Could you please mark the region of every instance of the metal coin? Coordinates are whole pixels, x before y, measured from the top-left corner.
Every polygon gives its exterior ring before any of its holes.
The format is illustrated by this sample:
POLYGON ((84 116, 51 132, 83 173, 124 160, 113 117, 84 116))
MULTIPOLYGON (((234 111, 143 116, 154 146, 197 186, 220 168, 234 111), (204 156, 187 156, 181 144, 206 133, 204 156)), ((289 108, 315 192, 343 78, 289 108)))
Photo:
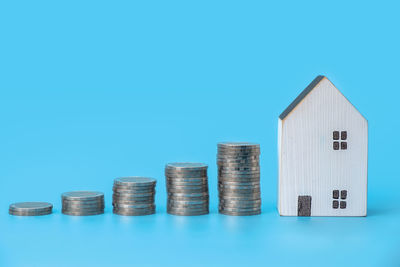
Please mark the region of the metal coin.
POLYGON ((133 209, 149 209, 154 207, 155 205, 153 203, 147 204, 136 204, 132 205, 128 204, 118 203, 119 204, 115 204, 120 208, 133 209))
POLYGON ((104 210, 100 210, 91 212, 84 211, 80 212, 82 211, 64 211, 63 209, 62 213, 66 215, 77 216, 89 216, 103 214, 104 212, 104 210))
POLYGON ((155 197, 155 193, 151 194, 150 193, 146 194, 131 194, 121 193, 123 194, 117 193, 115 193, 111 196, 114 198, 126 198, 143 199, 148 199, 153 198, 155 197))
POLYGON ((220 210, 219 211, 220 215, 221 214, 233 216, 248 216, 257 215, 261 214, 261 210, 245 212, 238 212, 223 210, 224 209, 220 210))
POLYGON ((155 209, 153 210, 138 211, 134 211, 130 210, 131 211, 117 209, 113 209, 113 213, 118 215, 127 216, 143 216, 148 215, 155 214, 155 209))
POLYGON ((156 180, 152 178, 146 177, 133 176, 131 177, 120 177, 115 179, 114 182, 115 185, 128 186, 132 187, 151 186, 155 186, 156 182, 156 180))
POLYGON ((177 170, 186 169, 201 169, 208 168, 208 165, 203 163, 185 162, 176 162, 172 163, 168 163, 166 166, 167 169, 179 169, 177 170))
POLYGON ((260 148, 260 146, 258 143, 248 142, 220 142, 217 144, 218 148, 225 148, 229 149, 236 148, 260 148))
POLYGON ((104 198, 104 193, 100 192, 92 191, 70 191, 72 192, 67 192, 62 194, 62 198, 65 199, 71 200, 75 199, 80 200, 86 200, 100 198, 104 198))
POLYGON ((196 216, 205 215, 209 213, 209 211, 208 210, 198 211, 178 211, 170 209, 171 210, 167 210, 167 213, 172 215, 185 216, 196 216))

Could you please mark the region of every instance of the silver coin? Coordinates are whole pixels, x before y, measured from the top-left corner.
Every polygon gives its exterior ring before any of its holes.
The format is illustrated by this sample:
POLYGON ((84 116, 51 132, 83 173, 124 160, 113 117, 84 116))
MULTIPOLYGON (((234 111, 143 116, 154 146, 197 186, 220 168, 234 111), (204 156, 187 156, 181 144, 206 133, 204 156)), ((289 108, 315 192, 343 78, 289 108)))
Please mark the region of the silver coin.
POLYGON ((177 170, 184 169, 201 169, 208 168, 208 165, 203 163, 185 162, 175 162, 173 163, 168 163, 166 166, 166 168, 171 169, 179 169, 177 170))
POLYGON ((146 207, 141 207, 129 206, 131 207, 116 205, 114 207, 113 205, 113 210, 117 210, 131 212, 141 212, 146 211, 155 210, 156 206, 154 205, 146 207))
POLYGON ((259 172, 260 170, 260 166, 245 166, 241 165, 239 166, 235 166, 221 165, 219 166, 218 167, 218 171, 224 172, 259 172))
POLYGON ((218 179, 225 180, 230 179, 234 180, 235 179, 239 179, 243 180, 248 179, 249 181, 252 180, 256 180, 256 179, 260 180, 261 175, 260 174, 256 175, 231 175, 219 174, 218 177, 218 179))
POLYGON ((128 186, 118 185, 114 185, 113 188, 114 191, 122 190, 125 191, 153 191, 155 190, 155 186, 147 187, 149 186, 128 186))
POLYGON ((209 204, 209 202, 207 201, 200 203, 193 203, 189 201, 184 202, 182 201, 167 201, 167 205, 169 206, 178 207, 186 208, 187 207, 192 208, 208 206, 209 204))
POLYGON ((155 198, 155 194, 144 195, 132 194, 113 194, 113 198, 118 199, 118 198, 123 199, 135 199, 140 200, 153 199, 155 198))
POLYGON ((166 176, 166 181, 183 182, 197 182, 208 181, 208 177, 207 176, 199 177, 186 177, 188 176, 182 177, 176 177, 166 176))
POLYGON ((218 174, 231 175, 243 175, 241 176, 248 175, 258 175, 260 174, 260 170, 230 170, 226 169, 218 168, 218 174))
POLYGON ((133 215, 134 214, 152 213, 152 212, 154 213, 156 209, 155 207, 151 208, 132 208, 126 209, 128 208, 123 208, 116 206, 113 208, 113 212, 124 213, 124 214, 128 214, 128 213, 133 215))
POLYGON ((179 194, 195 194, 208 193, 208 191, 206 190, 193 190, 195 189, 189 190, 174 190, 170 189, 169 188, 168 193, 179 194))
POLYGON ((246 147, 253 148, 258 148, 261 146, 257 143, 249 142, 220 142, 216 145, 219 147, 230 148, 248 148, 246 147))
POLYGON ((242 203, 238 204, 238 202, 226 202, 220 201, 219 205, 222 207, 227 208, 239 208, 237 209, 246 208, 260 208, 261 206, 261 202, 257 203, 242 203))
POLYGON ((251 201, 260 200, 261 202, 261 197, 260 195, 256 197, 239 196, 231 197, 233 196, 228 197, 221 195, 223 196, 219 196, 219 200, 222 201, 251 201))
POLYGON ((225 191, 219 190, 219 192, 218 193, 220 198, 239 197, 255 198, 259 198, 261 194, 260 192, 261 191, 240 192, 242 191, 225 191))
POLYGON ((218 182, 223 183, 260 183, 260 179, 258 178, 251 178, 253 179, 247 178, 233 178, 219 177, 218 180, 218 182))
POLYGON ((257 143, 257 145, 252 145, 248 146, 244 145, 233 146, 229 145, 229 146, 221 144, 218 144, 217 146, 217 150, 220 151, 224 151, 231 152, 229 151, 246 152, 258 152, 260 151, 260 147, 257 143))
POLYGON ((226 194, 232 194, 247 195, 251 195, 260 194, 260 189, 227 189, 223 189, 219 188, 218 192, 223 195, 226 194))
POLYGON ((101 205, 62 205, 62 209, 82 209, 80 210, 88 209, 92 210, 103 209, 105 208, 105 205, 103 204, 99 204, 101 205))
POLYGON ((62 209, 69 210, 93 210, 104 209, 105 207, 105 205, 90 206, 86 205, 64 205, 63 204, 62 209))
POLYGON ((156 182, 156 180, 152 178, 146 177, 132 176, 130 177, 120 177, 115 179, 114 182, 115 185, 128 186, 136 187, 145 186, 155 186, 156 182))
POLYGON ((69 202, 63 201, 62 204, 62 206, 86 206, 91 207, 104 205, 105 202, 104 201, 100 202, 88 202, 90 203, 84 202, 69 202))
POLYGON ((249 181, 243 182, 231 181, 227 181, 221 182, 223 181, 218 181, 218 185, 229 187, 230 186, 236 187, 239 186, 244 186, 249 187, 254 186, 259 187, 260 185, 260 181, 254 182, 249 181))
POLYGON ((84 211, 80 212, 82 211, 64 211, 63 209, 62 213, 66 215, 77 216, 89 216, 103 214, 104 212, 104 210, 100 210, 91 212, 84 211))
POLYGON ((165 171, 165 176, 169 178, 197 178, 208 177, 208 172, 206 171, 187 171, 175 172, 165 171))
POLYGON ((196 185, 187 185, 183 186, 173 185, 169 185, 167 184, 166 186, 168 191, 170 192, 178 190, 208 190, 208 184, 196 185))
POLYGON ((155 190, 143 191, 139 191, 117 190, 113 190, 113 196, 114 194, 123 195, 129 195, 134 196, 136 195, 141 196, 139 195, 148 196, 155 195, 156 191, 155 190))
POLYGON ((92 191, 73 191, 69 192, 66 192, 62 194, 62 198, 65 199, 72 200, 76 199, 77 200, 87 200, 99 198, 104 198, 104 193, 100 192, 92 191))
POLYGON ((52 209, 53 207, 54 206, 50 203, 46 202, 17 202, 19 203, 14 203, 9 206, 9 208, 15 211, 40 211, 44 209, 52 209))
POLYGON ((223 170, 252 170, 256 169, 260 170, 260 164, 258 163, 251 164, 239 163, 223 163, 219 161, 217 164, 218 169, 223 170))
POLYGON ((154 197, 150 198, 121 198, 113 197, 112 200, 117 202, 121 201, 134 202, 140 203, 141 202, 154 202, 155 198, 154 197))
POLYGON ((219 183, 217 187, 223 190, 260 190, 260 184, 256 185, 252 185, 236 184, 238 185, 229 184, 219 183))
POLYGON ((261 214, 261 210, 252 211, 242 212, 238 212, 223 210, 219 210, 220 215, 221 214, 233 216, 248 216, 257 215, 261 214))
POLYGON ((218 192, 219 198, 227 198, 225 199, 232 198, 242 198, 253 199, 260 198, 261 193, 259 192, 255 192, 245 193, 245 194, 240 192, 224 191, 220 191, 218 192))
POLYGON ((237 206, 221 205, 219 206, 220 210, 225 210, 235 212, 247 212, 256 211, 261 209, 261 206, 237 206))
POLYGON ((168 203, 173 204, 178 204, 178 205, 182 204, 186 205, 185 204, 189 205, 198 204, 204 204, 209 203, 209 199, 199 200, 181 200, 171 199, 167 199, 168 203))
POLYGON ((112 200, 115 201, 123 201, 140 202, 154 202, 155 198, 154 197, 148 198, 143 198, 127 197, 113 197, 112 200))
POLYGON ((182 182, 166 181, 166 186, 169 187, 191 187, 206 186, 208 185, 208 181, 198 182, 182 182))
POLYGON ((261 199, 261 195, 253 196, 254 197, 246 196, 241 196, 243 195, 237 196, 232 196, 226 197, 228 196, 219 195, 219 202, 221 203, 223 201, 244 201, 259 200, 261 199))
POLYGON ((174 190, 205 190, 207 191, 209 187, 208 188, 208 184, 201 184, 183 185, 176 185, 166 184, 167 191, 174 190))
POLYGON ((195 197, 178 197, 174 196, 176 197, 169 197, 167 198, 173 201, 209 201, 209 196, 195 197))
POLYGON ((218 149, 217 153, 217 157, 227 157, 225 156, 232 157, 243 157, 260 156, 261 154, 260 150, 230 150, 218 149))
POLYGON ((177 207, 167 206, 167 212, 173 212, 190 213, 202 212, 207 211, 207 212, 209 211, 209 207, 207 206, 194 208, 190 208, 184 207, 185 208, 179 207, 177 207))
POLYGON ((21 210, 11 209, 10 207, 9 212, 15 213, 19 213, 34 214, 49 213, 50 211, 50 214, 52 210, 51 208, 38 210, 21 210))
POLYGON ((154 198, 155 197, 155 193, 145 193, 137 194, 139 193, 134 194, 122 193, 116 193, 114 192, 112 196, 115 197, 129 198, 146 199, 154 198))
POLYGON ((115 209, 113 209, 113 213, 118 215, 127 216, 142 216, 155 214, 155 208, 154 210, 138 211, 130 211, 115 209))
POLYGON ((63 200, 62 203, 62 205, 85 205, 89 206, 104 205, 105 202, 104 199, 101 201, 92 201, 88 202, 84 201, 67 201, 63 200))
POLYGON ((119 208, 132 209, 149 209, 154 207, 155 205, 153 203, 147 204, 137 204, 133 205, 127 204, 119 203, 117 204, 119 208))
POLYGON ((53 205, 51 203, 43 202, 21 202, 19 203, 15 203, 10 205, 9 209, 9 213, 10 215, 23 216, 39 216, 51 214, 52 212, 53 205))
POLYGON ((252 211, 260 209, 261 206, 259 205, 260 206, 250 207, 233 207, 222 205, 219 204, 219 209, 222 209, 232 211, 238 212, 245 211, 252 211))
POLYGON ((185 216, 197 216, 209 214, 209 212, 208 210, 198 211, 181 211, 171 210, 167 210, 167 213, 172 215, 185 216))
POLYGON ((20 212, 10 211, 9 209, 9 214, 15 216, 39 216, 48 215, 52 213, 52 211, 42 212, 35 213, 29 212, 20 212))

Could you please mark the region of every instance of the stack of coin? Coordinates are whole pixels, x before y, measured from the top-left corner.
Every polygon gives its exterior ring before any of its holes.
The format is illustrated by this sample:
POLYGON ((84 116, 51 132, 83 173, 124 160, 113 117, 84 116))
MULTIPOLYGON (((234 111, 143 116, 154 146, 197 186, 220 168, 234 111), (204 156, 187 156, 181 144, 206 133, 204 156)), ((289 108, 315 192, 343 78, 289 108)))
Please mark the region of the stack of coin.
POLYGON ((88 191, 74 191, 70 192, 62 193, 62 213, 68 215, 83 216, 103 214, 105 205, 104 202, 104 194, 100 192, 88 191))
POLYGON ((37 216, 51 214, 52 212, 53 205, 51 203, 43 202, 21 202, 19 203, 15 203, 10 205, 9 208, 9 214, 13 215, 22 216, 37 216))
POLYGON ((122 177, 114 179, 113 194, 113 211, 115 214, 128 216, 143 215, 149 215, 155 213, 155 203, 154 205, 156 180, 151 178, 141 177, 122 177))
POLYGON ((243 216, 248 215, 256 215, 261 213, 260 177, 260 169, 259 162, 260 148, 259 144, 236 142, 230 142, 228 143, 218 143, 218 150, 217 158, 218 172, 219 207, 220 214, 243 216))
POLYGON ((209 200, 208 179, 207 172, 208 166, 201 163, 168 163, 165 168, 166 184, 168 196, 167 211, 170 214, 187 216, 209 214, 209 200))

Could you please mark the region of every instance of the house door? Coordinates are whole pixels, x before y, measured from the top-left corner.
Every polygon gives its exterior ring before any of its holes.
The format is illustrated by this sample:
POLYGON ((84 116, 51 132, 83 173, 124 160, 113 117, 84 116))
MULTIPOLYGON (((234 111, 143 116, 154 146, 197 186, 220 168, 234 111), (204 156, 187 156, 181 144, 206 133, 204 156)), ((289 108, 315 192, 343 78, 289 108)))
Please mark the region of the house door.
POLYGON ((298 216, 311 216, 311 201, 312 197, 310 196, 298 196, 298 216))

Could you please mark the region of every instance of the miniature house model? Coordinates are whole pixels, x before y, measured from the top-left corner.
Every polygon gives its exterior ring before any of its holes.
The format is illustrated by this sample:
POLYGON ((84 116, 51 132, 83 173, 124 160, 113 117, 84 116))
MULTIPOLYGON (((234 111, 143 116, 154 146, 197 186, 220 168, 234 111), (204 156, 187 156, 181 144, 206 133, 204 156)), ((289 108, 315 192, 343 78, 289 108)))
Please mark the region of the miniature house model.
POLYGON ((279 117, 278 133, 279 167, 279 192, 278 207, 280 215, 285 216, 366 216, 367 208, 367 169, 368 147, 368 122, 360 113, 325 76, 318 76, 289 106, 279 117))

